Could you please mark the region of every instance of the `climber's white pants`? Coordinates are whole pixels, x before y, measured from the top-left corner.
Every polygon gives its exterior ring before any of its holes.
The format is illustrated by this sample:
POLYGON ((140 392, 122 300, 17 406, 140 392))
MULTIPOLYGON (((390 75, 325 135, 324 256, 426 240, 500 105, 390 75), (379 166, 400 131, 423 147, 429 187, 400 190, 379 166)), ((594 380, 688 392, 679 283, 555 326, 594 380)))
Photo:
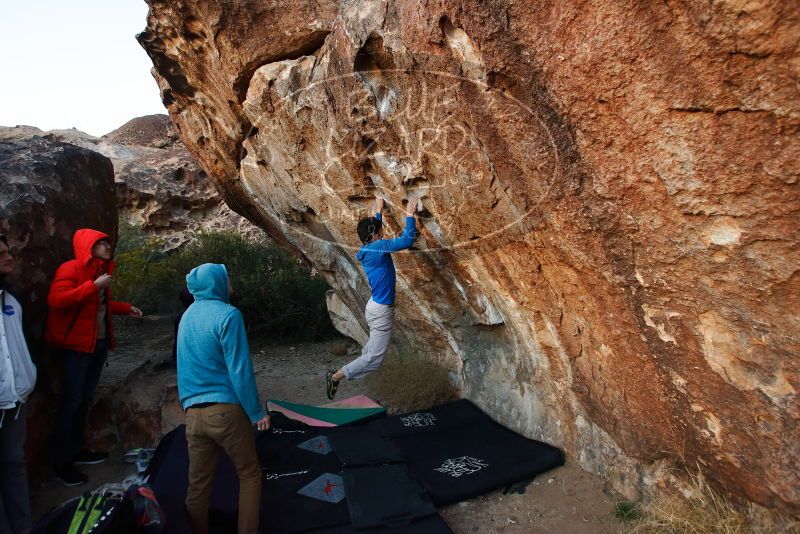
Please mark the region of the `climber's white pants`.
POLYGON ((369 340, 363 347, 361 356, 344 366, 342 370, 348 380, 357 379, 377 370, 380 366, 389 347, 394 316, 394 306, 386 305, 377 303, 370 298, 365 308, 365 315, 369 330, 369 340))

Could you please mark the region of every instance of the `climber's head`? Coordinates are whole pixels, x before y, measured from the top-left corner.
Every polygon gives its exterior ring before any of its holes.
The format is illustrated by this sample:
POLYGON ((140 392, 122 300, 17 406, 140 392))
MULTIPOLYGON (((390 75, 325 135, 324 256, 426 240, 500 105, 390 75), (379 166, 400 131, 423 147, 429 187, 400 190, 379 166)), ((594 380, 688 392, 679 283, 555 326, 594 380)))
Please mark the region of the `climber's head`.
POLYGON ((358 223, 357 230, 358 235, 362 243, 366 244, 373 241, 379 237, 382 227, 382 221, 375 217, 368 217, 363 219, 358 223))

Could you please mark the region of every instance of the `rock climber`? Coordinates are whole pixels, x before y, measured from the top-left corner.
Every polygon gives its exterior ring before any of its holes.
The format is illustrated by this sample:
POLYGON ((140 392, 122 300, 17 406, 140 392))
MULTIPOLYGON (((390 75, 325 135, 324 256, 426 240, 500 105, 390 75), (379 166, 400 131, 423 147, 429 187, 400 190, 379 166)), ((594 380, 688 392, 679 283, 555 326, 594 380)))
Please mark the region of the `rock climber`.
POLYGON ((357 233, 363 245, 357 253, 357 258, 361 263, 367 276, 371 289, 371 297, 365 306, 365 316, 369 329, 369 339, 363 348, 360 356, 336 371, 330 370, 326 372, 326 396, 333 400, 342 379, 352 380, 361 378, 373 372, 379 368, 389 347, 394 317, 396 274, 391 254, 410 248, 413 244, 417 234, 415 215, 421 201, 416 197, 410 198, 407 205, 404 230, 400 236, 390 239, 380 239, 382 230, 382 211, 384 207, 384 199, 377 197, 375 203, 375 215, 361 220, 357 226, 357 233))

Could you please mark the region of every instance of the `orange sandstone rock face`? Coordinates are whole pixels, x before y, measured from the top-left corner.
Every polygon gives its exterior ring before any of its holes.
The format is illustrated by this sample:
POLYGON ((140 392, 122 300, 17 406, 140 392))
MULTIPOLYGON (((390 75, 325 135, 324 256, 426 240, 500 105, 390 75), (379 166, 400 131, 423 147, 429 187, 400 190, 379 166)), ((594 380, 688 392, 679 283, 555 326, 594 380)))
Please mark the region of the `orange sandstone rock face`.
POLYGON ((412 193, 424 194, 417 250, 394 257, 398 272, 397 343, 439 359, 460 377, 463 392, 502 422, 525 434, 563 446, 583 467, 605 475, 630 494, 663 478, 673 465, 698 465, 712 478, 751 499, 770 506, 800 511, 798 376, 800 309, 800 193, 799 9, 790 2, 695 4, 520 2, 436 2, 361 0, 346 3, 303 1, 289 3, 149 0, 148 28, 138 37, 151 57, 164 100, 186 146, 219 183, 227 202, 286 246, 298 251, 326 276, 340 301, 359 318, 370 291, 357 261, 355 225, 377 194, 388 199, 388 233, 401 229, 404 200, 412 193))

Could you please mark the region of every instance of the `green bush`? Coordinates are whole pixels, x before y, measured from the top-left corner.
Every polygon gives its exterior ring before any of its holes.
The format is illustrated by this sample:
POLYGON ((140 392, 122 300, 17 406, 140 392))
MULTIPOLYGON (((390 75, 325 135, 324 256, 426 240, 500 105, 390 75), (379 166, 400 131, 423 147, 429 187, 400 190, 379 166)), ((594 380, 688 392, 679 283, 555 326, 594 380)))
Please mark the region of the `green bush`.
POLYGON ((116 298, 132 302, 146 313, 173 312, 179 304, 176 296, 178 291, 183 287, 166 254, 161 251, 161 242, 156 238, 147 238, 139 228, 128 224, 120 224, 119 237, 115 252, 116 270, 114 274, 114 293, 116 298))
POLYGON ((252 242, 233 232, 202 233, 195 240, 172 253, 161 252, 158 239, 145 239, 140 232, 128 225, 120 228, 120 237, 116 256, 115 291, 119 298, 129 300, 142 308, 145 313, 173 313, 179 308, 178 294, 185 285, 185 276, 194 267, 203 263, 223 263, 227 266, 234 292, 231 301, 243 312, 249 332, 267 336, 298 339, 318 339, 331 336, 334 332, 326 307, 325 296, 328 287, 324 280, 303 263, 271 242, 252 242))

